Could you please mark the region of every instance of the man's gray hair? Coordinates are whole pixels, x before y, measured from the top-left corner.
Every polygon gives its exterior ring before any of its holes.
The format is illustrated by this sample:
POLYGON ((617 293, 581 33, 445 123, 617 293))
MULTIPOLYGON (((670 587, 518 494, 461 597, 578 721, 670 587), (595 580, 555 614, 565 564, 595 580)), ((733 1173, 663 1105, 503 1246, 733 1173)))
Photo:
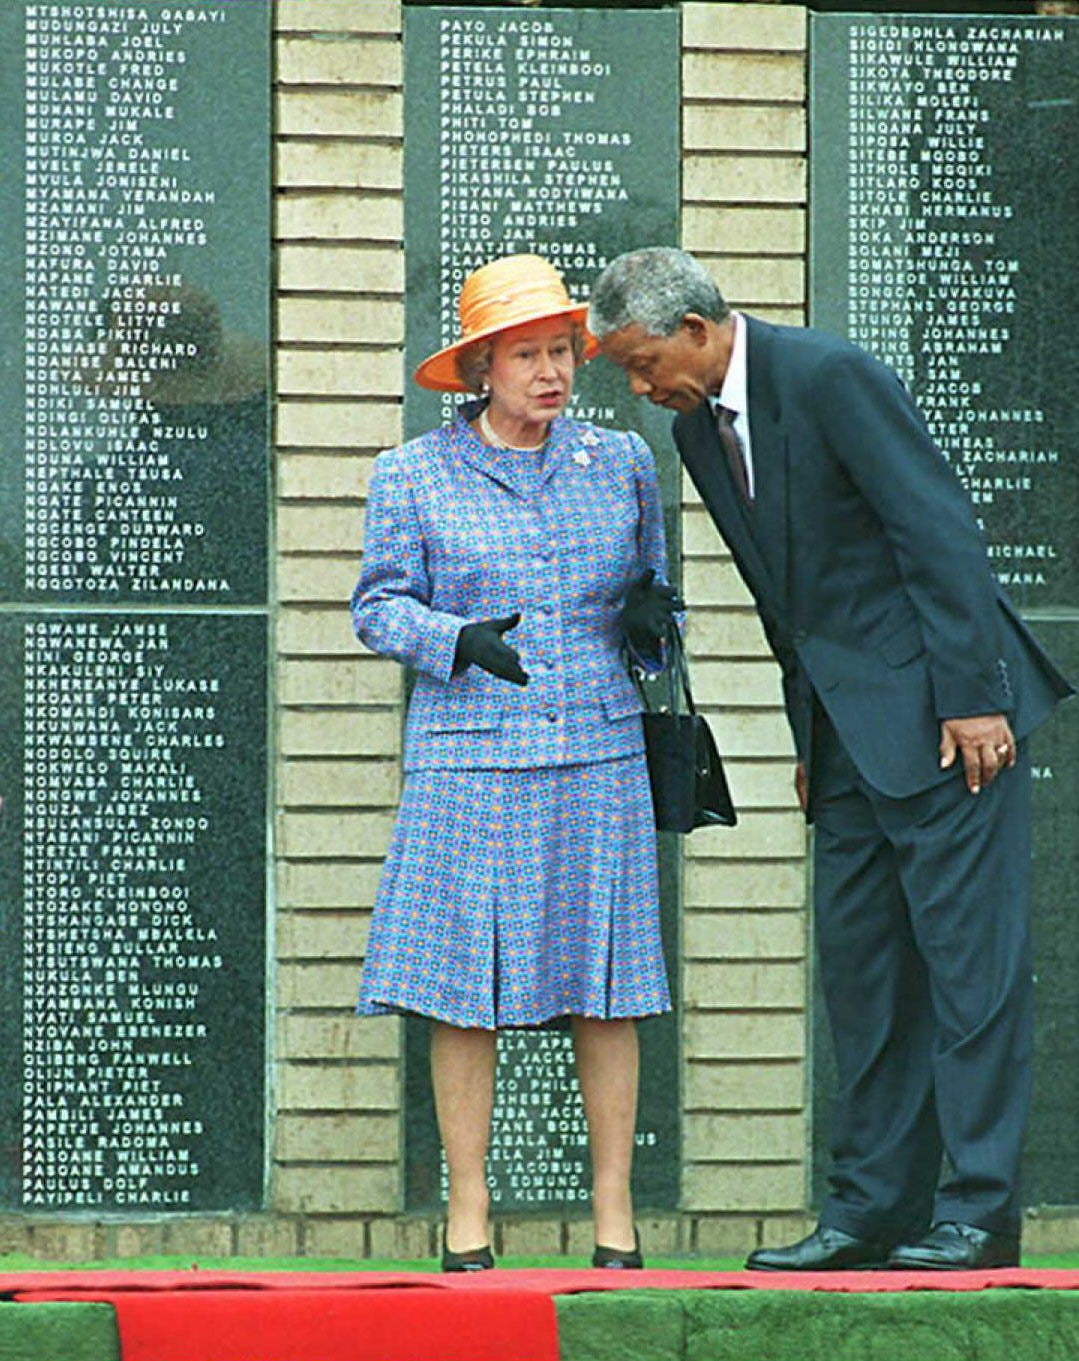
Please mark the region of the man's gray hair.
POLYGON ((701 264, 689 254, 674 248, 652 246, 620 255, 602 271, 592 289, 588 322, 589 328, 598 340, 637 322, 651 336, 668 336, 677 331, 686 313, 695 313, 716 323, 725 320, 730 310, 718 287, 701 264))

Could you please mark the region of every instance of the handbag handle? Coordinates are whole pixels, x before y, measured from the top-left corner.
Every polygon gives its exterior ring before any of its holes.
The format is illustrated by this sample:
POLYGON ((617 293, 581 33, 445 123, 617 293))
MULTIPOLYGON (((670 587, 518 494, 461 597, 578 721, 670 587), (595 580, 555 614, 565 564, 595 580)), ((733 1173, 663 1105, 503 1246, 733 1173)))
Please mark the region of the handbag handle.
MULTIPOLYGON (((686 656, 681 631, 672 620, 664 640, 666 644, 668 664, 666 668, 669 704, 668 712, 679 713, 679 706, 676 685, 676 674, 680 682, 687 712, 691 715, 696 715, 696 708, 692 693, 686 656)), ((630 668, 633 679, 645 709, 651 713, 652 707, 643 684, 641 669, 635 665, 630 668)))

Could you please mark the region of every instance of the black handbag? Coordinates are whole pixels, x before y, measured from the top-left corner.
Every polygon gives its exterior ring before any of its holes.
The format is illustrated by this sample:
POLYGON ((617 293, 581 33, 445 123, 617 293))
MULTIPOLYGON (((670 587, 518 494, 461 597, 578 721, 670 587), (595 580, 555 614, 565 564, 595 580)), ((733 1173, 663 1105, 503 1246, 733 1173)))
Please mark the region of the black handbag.
POLYGON ((642 713, 647 761, 657 829, 683 833, 708 825, 736 826, 737 818, 719 753, 706 719, 695 710, 681 632, 673 625, 667 637, 667 677, 669 706, 652 708, 638 668, 632 668, 634 679, 646 710, 642 713), (680 712, 679 683, 684 701, 684 711, 680 712))

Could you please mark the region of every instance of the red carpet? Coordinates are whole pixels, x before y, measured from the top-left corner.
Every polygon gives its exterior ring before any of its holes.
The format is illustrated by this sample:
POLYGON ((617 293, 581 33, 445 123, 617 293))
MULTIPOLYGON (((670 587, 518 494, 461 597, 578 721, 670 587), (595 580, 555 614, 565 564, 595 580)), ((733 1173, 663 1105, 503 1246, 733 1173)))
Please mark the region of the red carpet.
MULTIPOLYGON (((552 1300, 536 1292, 516 1291, 468 1295, 436 1288, 403 1290, 390 1287, 373 1289, 156 1291, 80 1292, 77 1298, 108 1301, 115 1309, 123 1361, 432 1361, 558 1361, 557 1326, 552 1300)), ((19 1299, 59 1298, 57 1294, 25 1296, 19 1299)))
POLYGON ((473 1275, 360 1272, 356 1273, 184 1271, 85 1271, 0 1274, 0 1296, 34 1303, 49 1300, 107 1301, 116 1308, 123 1361, 432 1361, 558 1361, 557 1327, 552 1295, 615 1289, 733 1289, 865 1292, 920 1290, 968 1291, 992 1288, 1079 1289, 1079 1271, 1014 1269, 965 1273, 710 1273, 675 1269, 622 1273, 575 1269, 501 1270, 473 1275))
POLYGON ((213 1272, 84 1272, 0 1278, 0 1290, 21 1301, 72 1300, 109 1302, 115 1308, 123 1361, 432 1361, 558 1361, 557 1322, 551 1297, 534 1289, 516 1287, 489 1292, 446 1289, 443 1277, 373 1273, 337 1274, 325 1279, 322 1273, 247 1275, 213 1272))

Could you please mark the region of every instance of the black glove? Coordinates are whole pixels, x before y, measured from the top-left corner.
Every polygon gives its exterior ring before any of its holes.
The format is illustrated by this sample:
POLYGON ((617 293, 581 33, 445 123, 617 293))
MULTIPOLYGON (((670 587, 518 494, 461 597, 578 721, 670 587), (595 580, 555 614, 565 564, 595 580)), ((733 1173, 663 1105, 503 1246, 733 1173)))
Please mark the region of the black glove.
POLYGON ((453 671, 463 670, 473 663, 492 675, 520 686, 527 686, 529 678, 521 666, 518 652, 503 640, 501 635, 516 627, 520 621, 520 612, 504 618, 485 620, 465 625, 458 634, 453 671))
POLYGON ((662 640, 666 637, 676 612, 686 607, 670 585, 655 582, 653 569, 649 569, 628 589, 621 615, 621 624, 627 640, 637 653, 645 657, 654 656, 662 640))

